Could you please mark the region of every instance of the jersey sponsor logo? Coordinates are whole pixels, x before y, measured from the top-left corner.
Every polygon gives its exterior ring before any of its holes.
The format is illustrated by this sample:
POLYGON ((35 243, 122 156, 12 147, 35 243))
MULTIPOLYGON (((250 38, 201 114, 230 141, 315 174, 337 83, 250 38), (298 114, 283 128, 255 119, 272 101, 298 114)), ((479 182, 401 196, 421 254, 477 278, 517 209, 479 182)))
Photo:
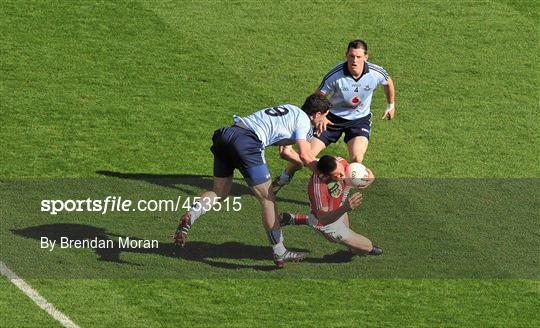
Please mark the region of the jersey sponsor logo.
POLYGON ((357 106, 361 106, 363 105, 358 96, 354 96, 351 100, 352 105, 352 109, 355 109, 359 107, 357 106))
POLYGON ((342 184, 336 181, 329 181, 327 184, 328 191, 332 198, 338 198, 342 195, 343 191, 342 184))
POLYGON ((372 88, 368 85, 367 84, 364 88, 364 91, 370 91, 371 89, 372 88))

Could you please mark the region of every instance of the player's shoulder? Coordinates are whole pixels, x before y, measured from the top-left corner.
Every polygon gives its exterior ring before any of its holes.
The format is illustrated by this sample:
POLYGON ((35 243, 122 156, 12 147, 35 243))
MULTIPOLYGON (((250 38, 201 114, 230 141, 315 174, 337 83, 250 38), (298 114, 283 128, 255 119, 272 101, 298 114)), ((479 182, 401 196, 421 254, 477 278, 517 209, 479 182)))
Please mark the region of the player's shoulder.
POLYGON ((329 80, 331 79, 335 79, 339 78, 343 76, 345 71, 346 61, 342 61, 330 69, 327 74, 323 77, 323 81, 329 80))
POLYGON ((322 174, 312 173, 309 181, 308 186, 312 188, 316 186, 317 185, 324 184, 325 182, 324 177, 322 174))
POLYGON ((295 105, 291 104, 286 104, 282 106, 287 109, 294 115, 291 115, 295 117, 295 120, 302 120, 306 121, 306 119, 309 123, 309 116, 299 107, 295 105))
POLYGON ((370 71, 376 74, 380 74, 384 76, 387 79, 389 76, 386 70, 381 66, 374 64, 370 62, 366 62, 368 67, 370 71))
POLYGON ((284 104, 277 107, 276 112, 269 115, 280 117, 281 122, 282 121, 293 129, 303 133, 308 131, 310 129, 311 125, 309 116, 300 108, 294 105, 290 104, 284 104))

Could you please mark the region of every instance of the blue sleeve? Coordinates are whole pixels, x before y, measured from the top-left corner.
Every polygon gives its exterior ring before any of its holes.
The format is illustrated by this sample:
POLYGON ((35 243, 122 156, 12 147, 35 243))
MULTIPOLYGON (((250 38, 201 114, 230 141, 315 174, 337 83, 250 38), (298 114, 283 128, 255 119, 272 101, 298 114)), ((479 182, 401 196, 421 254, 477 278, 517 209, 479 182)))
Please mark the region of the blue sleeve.
POLYGON ((310 121, 308 120, 299 120, 299 125, 297 129, 293 134, 294 139, 297 140, 301 139, 308 140, 310 139, 310 134, 312 130, 310 121))

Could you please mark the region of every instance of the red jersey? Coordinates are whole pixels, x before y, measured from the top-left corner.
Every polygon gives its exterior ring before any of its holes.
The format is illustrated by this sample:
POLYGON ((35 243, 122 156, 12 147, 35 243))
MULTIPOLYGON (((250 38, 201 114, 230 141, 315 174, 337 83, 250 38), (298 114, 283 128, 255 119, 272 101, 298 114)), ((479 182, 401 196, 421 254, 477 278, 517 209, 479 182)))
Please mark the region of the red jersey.
MULTIPOLYGON (((320 176, 313 174, 312 175, 308 185, 308 193, 310 201, 311 211, 315 211, 325 207, 330 211, 334 211, 342 205, 346 199, 350 189, 346 184, 345 181, 337 181, 329 180, 327 181, 320 176)), ((340 157, 336 157, 337 161, 347 170, 349 165, 346 160, 340 157)))

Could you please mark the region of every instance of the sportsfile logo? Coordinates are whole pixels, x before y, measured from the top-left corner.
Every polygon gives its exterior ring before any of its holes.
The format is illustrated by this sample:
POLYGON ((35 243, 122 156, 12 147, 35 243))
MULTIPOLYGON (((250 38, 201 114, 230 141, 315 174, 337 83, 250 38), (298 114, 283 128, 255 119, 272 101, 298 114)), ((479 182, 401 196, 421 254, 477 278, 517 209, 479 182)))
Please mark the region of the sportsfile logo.
POLYGON ((142 199, 135 201, 118 196, 108 196, 103 199, 70 199, 64 200, 54 199, 45 199, 41 201, 41 212, 46 212, 52 215, 56 215, 62 212, 97 212, 103 215, 114 212, 132 212, 136 211, 143 212, 176 212, 179 210, 186 210, 193 209, 198 210, 202 208, 205 211, 230 211, 239 212, 242 208, 241 197, 229 197, 222 199, 219 197, 214 198, 213 201, 207 198, 201 199, 201 197, 186 197, 178 196, 175 200, 171 199, 147 200, 142 199))

